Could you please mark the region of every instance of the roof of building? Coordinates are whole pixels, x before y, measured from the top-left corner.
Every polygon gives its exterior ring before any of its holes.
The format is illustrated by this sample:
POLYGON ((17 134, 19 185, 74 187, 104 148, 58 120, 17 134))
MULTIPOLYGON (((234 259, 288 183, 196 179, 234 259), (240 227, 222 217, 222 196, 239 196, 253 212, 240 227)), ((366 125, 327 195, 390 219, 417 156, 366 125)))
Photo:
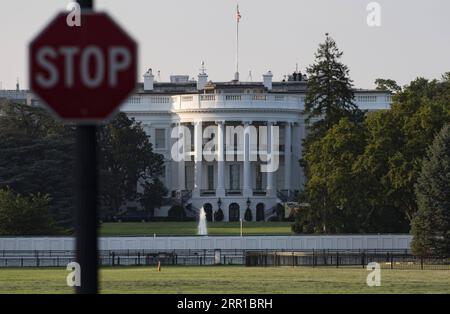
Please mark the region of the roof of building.
MULTIPOLYGON (((137 83, 137 94, 170 94, 174 95, 181 94, 193 94, 213 92, 220 93, 244 93, 250 90, 259 93, 267 92, 270 93, 294 93, 305 93, 307 89, 307 81, 280 81, 272 83, 272 88, 270 91, 264 86, 263 82, 243 82, 239 81, 219 82, 215 82, 209 81, 206 86, 204 91, 199 91, 197 88, 197 84, 194 80, 193 81, 178 83, 166 82, 155 82, 153 85, 153 90, 144 90, 144 83, 137 83)), ((385 93, 388 91, 372 89, 355 89, 353 90, 358 93, 385 93)))

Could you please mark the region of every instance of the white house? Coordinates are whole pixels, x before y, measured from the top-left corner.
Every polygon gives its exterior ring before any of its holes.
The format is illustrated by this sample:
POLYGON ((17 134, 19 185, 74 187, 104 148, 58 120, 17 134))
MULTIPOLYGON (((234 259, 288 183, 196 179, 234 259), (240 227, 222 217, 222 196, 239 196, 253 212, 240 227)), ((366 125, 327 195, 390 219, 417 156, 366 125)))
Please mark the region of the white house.
MULTIPOLYGON (((170 82, 156 82, 151 69, 144 75, 144 84, 140 83, 135 94, 126 101, 121 110, 141 123, 153 143, 154 151, 164 155, 166 163, 163 181, 172 197, 195 211, 203 206, 205 210, 215 212, 219 207, 223 210, 225 221, 236 221, 243 217, 246 209, 252 210, 253 220, 267 219, 272 213, 275 205, 292 200, 296 192, 302 189, 305 179, 298 161, 302 156, 302 139, 306 136, 305 118, 303 114, 307 77, 296 72, 286 80, 275 82, 270 71, 265 74, 261 82, 243 82, 236 80, 228 82, 210 82, 203 66, 196 81, 185 75, 171 76, 170 82), (279 161, 275 172, 266 172, 261 170, 262 161, 256 150, 272 149, 269 144, 271 140, 278 140, 279 161), (187 157, 183 160, 175 160, 174 155, 184 143, 187 157), (261 141, 262 132, 267 134, 268 142, 261 141), (211 149, 209 142, 215 143, 211 149)), ((362 109, 369 110, 390 109, 391 93, 375 90, 355 90, 355 103, 362 109)), ((167 215, 168 206, 156 211, 156 215, 167 215)))

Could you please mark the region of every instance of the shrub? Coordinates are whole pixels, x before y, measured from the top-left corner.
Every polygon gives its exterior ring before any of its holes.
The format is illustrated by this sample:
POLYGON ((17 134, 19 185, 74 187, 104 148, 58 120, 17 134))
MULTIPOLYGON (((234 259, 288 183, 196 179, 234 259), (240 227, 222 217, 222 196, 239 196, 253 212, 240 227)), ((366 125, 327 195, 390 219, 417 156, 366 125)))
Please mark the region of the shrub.
POLYGON ((0 235, 54 235, 62 232, 54 228, 54 224, 49 214, 50 200, 49 195, 30 195, 29 197, 25 197, 19 194, 15 194, 12 190, 8 189, 4 190, 0 190, 0 235))
POLYGON ((214 212, 214 220, 219 222, 224 220, 224 215, 222 209, 218 209, 218 210, 214 212))
POLYGON ((283 205, 279 203, 276 205, 275 212, 277 216, 278 221, 283 221, 284 219, 285 213, 285 209, 283 205))
POLYGON ((252 221, 253 217, 252 216, 252 210, 251 212, 250 208, 247 208, 245 213, 244 218, 247 221, 252 221))
POLYGON ((182 221, 185 220, 186 216, 186 215, 185 211, 183 207, 179 205, 174 205, 169 209, 168 213, 168 217, 172 219, 174 219, 178 221, 182 221))

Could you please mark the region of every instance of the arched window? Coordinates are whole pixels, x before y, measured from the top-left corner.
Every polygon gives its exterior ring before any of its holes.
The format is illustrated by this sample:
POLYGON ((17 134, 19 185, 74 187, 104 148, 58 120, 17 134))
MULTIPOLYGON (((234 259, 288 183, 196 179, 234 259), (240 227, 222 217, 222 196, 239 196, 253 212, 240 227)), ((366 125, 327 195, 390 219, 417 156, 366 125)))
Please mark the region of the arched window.
POLYGON ((209 203, 205 203, 203 206, 206 216, 206 218, 208 222, 212 221, 213 214, 212 205, 209 203))
POLYGON ((229 220, 230 222, 235 221, 239 221, 240 217, 240 208, 239 204, 235 203, 231 203, 229 206, 229 220))
POLYGON ((264 203, 258 203, 256 206, 256 221, 264 221, 265 219, 265 207, 264 203))

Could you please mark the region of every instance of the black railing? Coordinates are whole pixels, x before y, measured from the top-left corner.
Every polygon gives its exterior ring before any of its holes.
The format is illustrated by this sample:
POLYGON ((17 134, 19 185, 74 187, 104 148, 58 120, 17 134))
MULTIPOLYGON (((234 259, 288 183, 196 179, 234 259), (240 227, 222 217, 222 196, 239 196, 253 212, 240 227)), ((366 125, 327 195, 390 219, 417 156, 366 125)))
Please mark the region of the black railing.
POLYGON ((385 251, 369 250, 345 251, 315 250, 310 251, 246 251, 245 266, 302 266, 317 267, 321 266, 344 267, 360 267, 365 268, 369 263, 374 262, 378 263, 382 269, 435 269, 450 270, 450 257, 445 258, 434 256, 416 256, 407 251, 389 250, 385 251))
POLYGON ((216 194, 216 190, 212 189, 203 189, 200 191, 200 195, 203 196, 215 196, 216 194))
MULTIPOLYGON (((450 257, 443 258, 430 256, 426 257, 415 256, 408 250, 284 250, 243 250, 239 249, 215 250, 211 249, 197 250, 178 249, 165 251, 153 250, 99 250, 99 261, 101 266, 146 266, 155 265, 159 262, 163 265, 211 265, 215 264, 230 265, 239 265, 263 267, 273 266, 342 267, 366 267, 369 262, 376 262, 384 269, 423 269, 450 270, 450 257)), ((0 252, 0 268, 5 267, 66 267, 68 263, 75 261, 75 251, 13 251, 5 250, 0 252)))

